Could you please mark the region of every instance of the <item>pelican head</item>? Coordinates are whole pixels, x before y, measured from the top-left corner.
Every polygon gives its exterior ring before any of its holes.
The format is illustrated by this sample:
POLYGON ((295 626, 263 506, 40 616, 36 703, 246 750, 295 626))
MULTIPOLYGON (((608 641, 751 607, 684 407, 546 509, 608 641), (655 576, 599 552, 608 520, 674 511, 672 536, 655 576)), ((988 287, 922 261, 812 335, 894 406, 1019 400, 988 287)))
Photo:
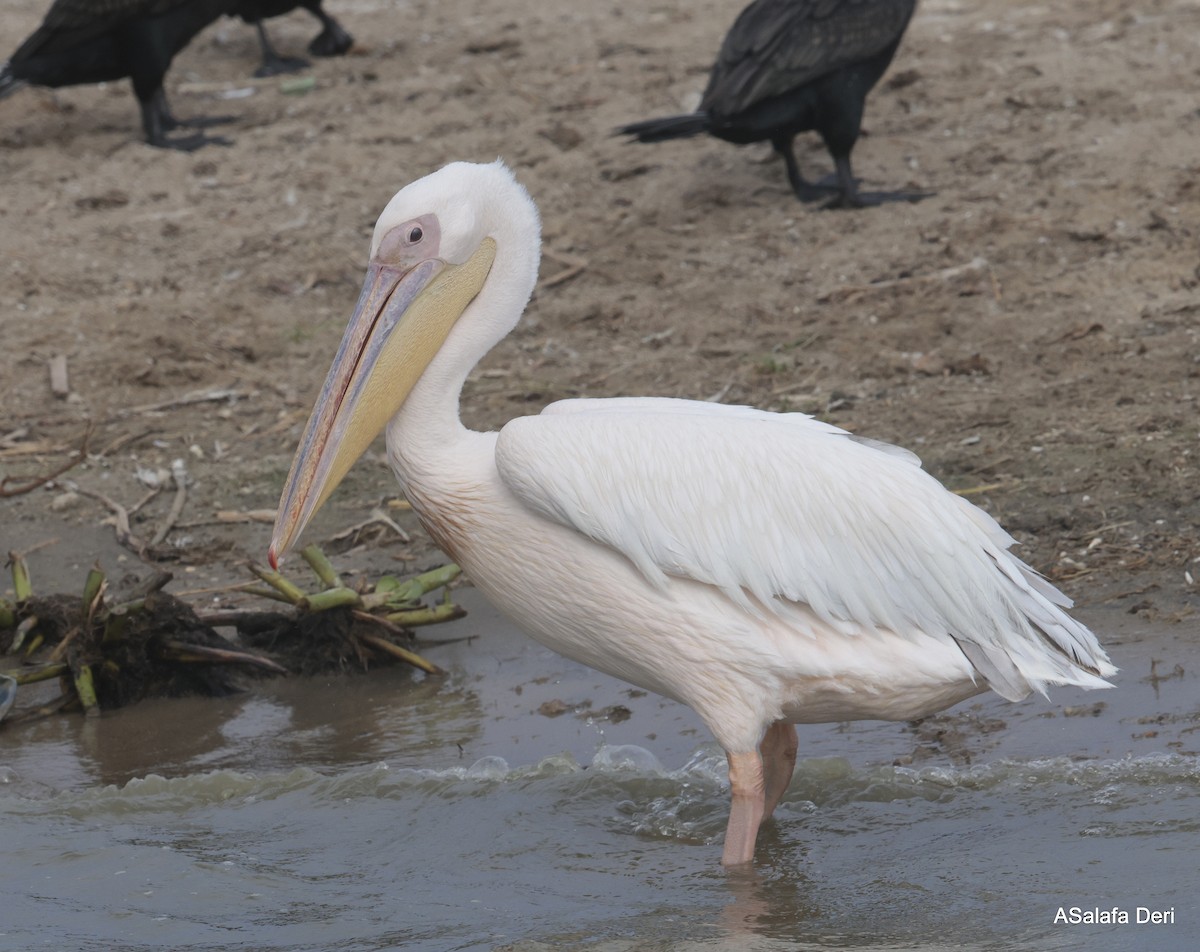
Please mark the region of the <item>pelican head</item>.
MULTIPOLYGON (((275 566, 355 462, 396 413, 488 280, 500 241, 518 231, 516 247, 537 246, 538 218, 531 199, 500 161, 487 165, 454 163, 401 189, 389 202, 375 224, 368 269, 358 301, 307 424, 282 494, 267 559, 275 566)), ((510 290, 518 298, 517 318, 533 287, 537 258, 510 290)), ((475 359, 512 327, 499 328, 475 359)))

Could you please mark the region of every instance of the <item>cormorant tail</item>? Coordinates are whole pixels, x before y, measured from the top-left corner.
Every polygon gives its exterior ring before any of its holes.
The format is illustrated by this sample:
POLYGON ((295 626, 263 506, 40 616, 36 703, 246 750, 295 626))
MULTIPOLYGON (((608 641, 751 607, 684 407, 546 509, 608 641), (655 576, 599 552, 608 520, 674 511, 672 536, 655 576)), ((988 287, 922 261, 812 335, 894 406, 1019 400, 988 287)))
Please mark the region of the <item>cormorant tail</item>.
POLYGON ((4 62, 0 67, 0 99, 5 98, 26 85, 25 81, 14 76, 9 62, 4 62))
POLYGON ((710 119, 706 112, 693 113, 647 120, 619 127, 615 132, 619 134, 628 135, 643 143, 651 143, 678 138, 685 138, 707 133, 710 129, 710 119))

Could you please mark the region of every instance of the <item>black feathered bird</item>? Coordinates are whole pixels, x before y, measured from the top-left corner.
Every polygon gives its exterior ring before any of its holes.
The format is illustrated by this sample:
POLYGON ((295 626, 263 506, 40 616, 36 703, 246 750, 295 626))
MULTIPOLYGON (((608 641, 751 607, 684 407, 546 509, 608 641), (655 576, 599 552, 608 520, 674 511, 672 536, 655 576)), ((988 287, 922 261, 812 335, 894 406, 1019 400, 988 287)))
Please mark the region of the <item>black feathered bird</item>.
POLYGON ((140 109, 146 139, 151 145, 189 151, 209 142, 224 142, 199 133, 171 140, 165 133, 179 126, 201 127, 215 120, 177 120, 170 113, 162 83, 173 58, 205 27, 234 8, 238 0, 55 0, 40 27, 20 45, 9 61, 0 68, 0 99, 25 84, 55 87, 110 81, 130 77, 140 109))
POLYGON ((322 0, 236 0, 234 12, 245 21, 257 28, 263 57, 263 62, 255 75, 264 76, 301 69, 309 64, 302 59, 281 57, 274 49, 270 42, 263 24, 264 20, 283 15, 297 8, 303 8, 319 20, 323 29, 308 45, 309 52, 317 56, 335 56, 345 54, 353 45, 353 37, 323 9, 322 0))
POLYGON ((851 171, 850 154, 858 137, 866 96, 890 64, 914 10, 917 0, 756 0, 741 12, 724 40, 697 112, 625 125, 616 131, 647 143, 707 133, 737 144, 768 140, 785 161, 790 185, 800 201, 814 200, 821 192, 801 177, 792 147, 796 134, 813 129, 820 134, 836 165, 840 188, 839 205, 862 205, 851 171))

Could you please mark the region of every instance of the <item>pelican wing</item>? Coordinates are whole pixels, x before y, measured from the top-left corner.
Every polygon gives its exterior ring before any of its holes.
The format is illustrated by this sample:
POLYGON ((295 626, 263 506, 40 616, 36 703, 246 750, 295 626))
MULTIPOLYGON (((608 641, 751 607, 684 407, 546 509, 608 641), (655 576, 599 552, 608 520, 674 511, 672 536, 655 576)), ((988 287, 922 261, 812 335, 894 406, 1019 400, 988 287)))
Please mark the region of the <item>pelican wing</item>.
POLYGON ((1006 550, 1014 541, 989 515, 941 487, 908 452, 861 439, 801 414, 779 414, 691 401, 636 399, 563 401, 537 416, 513 420, 501 430, 495 455, 501 479, 527 508, 624 554, 652 584, 665 589, 671 576, 716 586, 743 609, 796 621, 795 605, 803 605, 835 631, 851 638, 884 629, 909 637, 920 632, 956 643, 983 677, 1001 694, 1015 700, 1047 682, 1103 684, 1095 675, 1113 672, 1092 633, 1061 610, 1070 601, 1006 550))

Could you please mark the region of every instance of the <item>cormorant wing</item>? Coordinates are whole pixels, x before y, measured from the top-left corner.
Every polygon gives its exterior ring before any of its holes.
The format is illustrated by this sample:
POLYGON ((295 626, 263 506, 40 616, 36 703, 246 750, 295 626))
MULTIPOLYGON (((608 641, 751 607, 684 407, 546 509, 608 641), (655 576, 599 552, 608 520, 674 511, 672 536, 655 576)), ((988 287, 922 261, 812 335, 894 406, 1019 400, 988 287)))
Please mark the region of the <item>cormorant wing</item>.
POLYGON ((870 58, 900 38, 915 8, 916 0, 756 0, 740 14, 724 40, 700 106, 701 111, 722 115, 734 115, 763 100, 786 93, 836 69, 870 58))
POLYGON ((10 59, 14 65, 37 53, 64 51, 104 33, 115 24, 127 19, 159 15, 195 0, 55 0, 39 28, 23 42, 10 59))

